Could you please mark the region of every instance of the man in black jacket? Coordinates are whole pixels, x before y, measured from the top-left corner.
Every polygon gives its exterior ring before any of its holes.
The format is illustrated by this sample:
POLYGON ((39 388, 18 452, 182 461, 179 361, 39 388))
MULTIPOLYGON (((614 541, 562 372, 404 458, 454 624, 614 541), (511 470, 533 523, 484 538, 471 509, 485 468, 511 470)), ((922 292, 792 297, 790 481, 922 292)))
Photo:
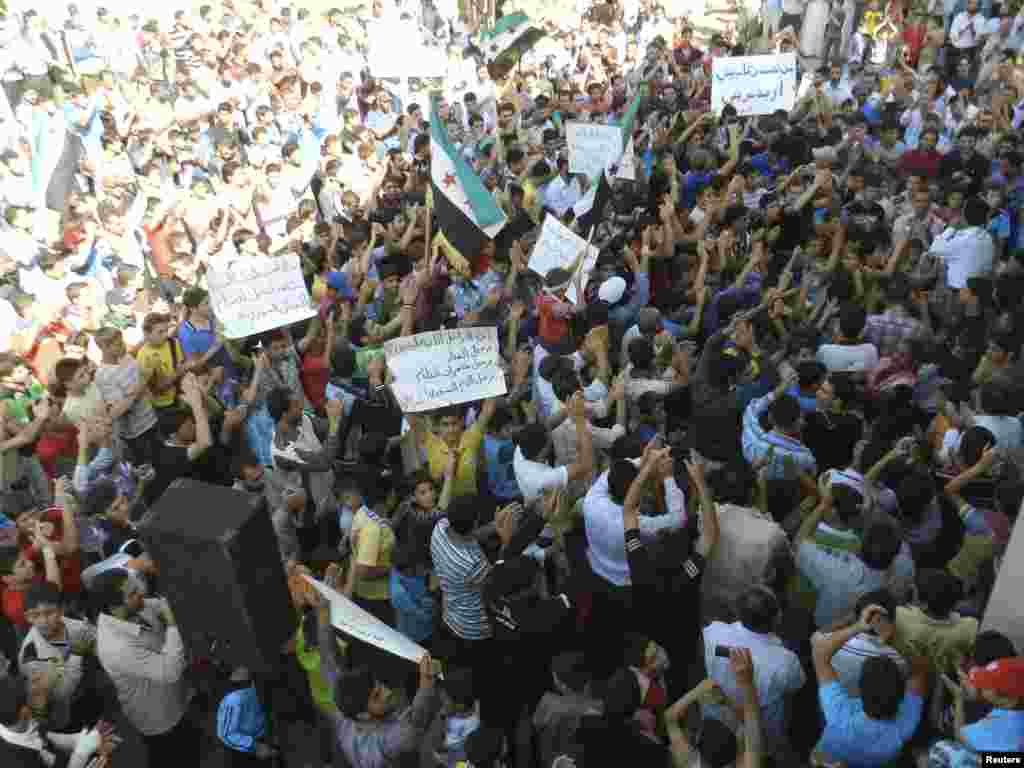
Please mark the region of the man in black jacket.
POLYGON ((634 589, 635 600, 641 612, 641 627, 645 627, 651 639, 663 647, 673 662, 668 674, 669 695, 676 698, 690 686, 686 678, 690 660, 696 659, 696 650, 702 623, 700 619, 701 583, 706 564, 719 538, 719 524, 716 507, 706 482, 703 462, 696 458, 685 462, 692 489, 698 496, 700 504, 699 537, 691 553, 684 558, 679 556, 674 547, 668 548, 658 557, 641 539, 639 528, 639 511, 643 490, 660 457, 671 449, 652 450, 627 494, 623 509, 625 547, 634 589), (692 626, 680 627, 679 616, 693 617, 692 626), (670 612, 665 608, 670 605, 674 608, 670 612))
POLYGON ((500 692, 500 726, 505 729, 508 743, 513 743, 514 730, 525 705, 531 713, 546 689, 549 667, 548 660, 560 651, 573 617, 571 602, 565 593, 545 599, 538 592, 540 568, 536 561, 521 555, 496 562, 485 586, 485 603, 493 629, 493 645, 495 664, 492 682, 496 691, 500 692))

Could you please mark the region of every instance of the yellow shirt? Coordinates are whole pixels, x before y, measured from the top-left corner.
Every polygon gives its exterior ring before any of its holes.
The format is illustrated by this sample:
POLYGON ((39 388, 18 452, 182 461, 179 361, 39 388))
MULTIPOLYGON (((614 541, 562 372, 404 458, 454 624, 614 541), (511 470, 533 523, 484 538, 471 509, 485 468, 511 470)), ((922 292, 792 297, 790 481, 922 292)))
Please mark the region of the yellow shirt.
MULTIPOLYGON (((354 562, 361 565, 373 567, 391 567, 395 536, 389 525, 373 519, 368 514, 364 507, 354 516, 352 528, 352 541, 354 562)), ((380 577, 371 578, 360 577, 355 580, 354 595, 366 600, 388 600, 390 596, 390 574, 380 577)))
MULTIPOLYGON (((168 343, 163 344, 155 349, 146 343, 138 352, 136 358, 145 380, 149 381, 156 372, 163 378, 171 377, 175 371, 171 351, 171 344, 176 345, 177 362, 184 362, 185 358, 179 343, 176 339, 170 339, 168 343)), ((172 386, 162 392, 153 394, 152 403, 154 407, 161 408, 172 406, 176 399, 176 388, 172 386)))
MULTIPOLYGON (((453 483, 452 496, 476 495, 478 491, 477 478, 479 459, 484 436, 483 431, 479 424, 475 424, 463 432, 458 449, 460 457, 453 483)), ((431 432, 426 431, 423 440, 431 477, 438 482, 442 483, 449 456, 450 450, 447 444, 431 432)))
POLYGON ((955 612, 947 619, 943 620, 931 618, 918 607, 901 607, 897 607, 895 619, 896 633, 892 644, 905 656, 925 655, 938 670, 953 674, 964 656, 972 651, 978 629, 978 621, 973 618, 962 618, 955 612))

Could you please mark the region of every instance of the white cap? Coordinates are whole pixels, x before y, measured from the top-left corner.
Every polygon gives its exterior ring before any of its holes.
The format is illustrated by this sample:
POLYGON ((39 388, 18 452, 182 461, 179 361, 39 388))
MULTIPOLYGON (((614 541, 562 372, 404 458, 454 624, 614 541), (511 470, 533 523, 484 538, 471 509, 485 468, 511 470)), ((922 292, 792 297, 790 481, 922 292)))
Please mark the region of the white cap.
POLYGON ((620 300, 625 292, 626 286, 625 280, 619 276, 615 276, 608 279, 601 284, 598 293, 598 298, 610 304, 615 304, 620 300))

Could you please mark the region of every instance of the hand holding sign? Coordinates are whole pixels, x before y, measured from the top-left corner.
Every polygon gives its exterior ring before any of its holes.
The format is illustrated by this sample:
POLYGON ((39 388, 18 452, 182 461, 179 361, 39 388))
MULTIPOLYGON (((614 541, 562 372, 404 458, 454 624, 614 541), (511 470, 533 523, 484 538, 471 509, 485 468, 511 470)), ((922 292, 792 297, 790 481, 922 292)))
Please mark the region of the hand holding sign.
POLYGON ((278 257, 257 257, 243 261, 239 260, 209 266, 207 277, 211 304, 214 314, 223 326, 226 339, 235 339, 256 334, 312 317, 315 313, 302 273, 298 256, 292 252, 278 257))
POLYGON ((413 413, 505 394, 507 390, 504 373, 500 363, 497 328, 469 328, 423 333, 391 340, 384 345, 388 368, 394 376, 392 389, 404 413, 413 413))

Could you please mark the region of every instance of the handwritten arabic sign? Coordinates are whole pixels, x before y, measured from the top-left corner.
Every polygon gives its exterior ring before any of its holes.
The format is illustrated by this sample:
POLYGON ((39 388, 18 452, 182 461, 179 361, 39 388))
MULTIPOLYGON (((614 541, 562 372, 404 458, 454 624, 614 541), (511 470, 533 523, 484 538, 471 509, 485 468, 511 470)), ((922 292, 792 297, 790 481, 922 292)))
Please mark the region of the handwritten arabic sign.
POLYGON ((388 366, 394 378, 392 389, 403 411, 413 413, 505 394, 507 390, 504 373, 500 365, 497 328, 467 328, 423 333, 394 339, 385 343, 384 350, 388 366))
POLYGON ((618 163, 623 153, 621 127, 574 122, 568 122, 566 126, 566 136, 569 155, 569 173, 579 173, 591 178, 611 165, 618 163))
POLYGON ((306 581, 320 593, 330 604, 330 617, 332 626, 349 635, 388 652, 413 662, 418 662, 426 652, 423 648, 375 617, 335 590, 312 578, 305 576, 306 581))
POLYGON ((207 274, 211 305, 215 315, 222 325, 227 338, 236 339, 267 331, 312 317, 315 313, 301 270, 298 254, 288 253, 279 257, 257 257, 211 262, 207 274))
POLYGON ((769 114, 778 109, 790 110, 795 106, 797 82, 795 53, 773 55, 713 58, 712 63, 712 84, 711 109, 718 114, 726 104, 733 104, 740 116, 769 114))
MULTIPOLYGON (((560 223, 556 217, 550 215, 545 217, 541 234, 535 245, 530 257, 528 265, 530 269, 543 277, 552 269, 559 267, 570 270, 587 247, 586 241, 560 223)), ((595 267, 599 249, 591 245, 584 260, 578 265, 576 275, 581 269, 583 277, 580 287, 585 288, 590 271, 595 267)), ((573 304, 577 304, 576 287, 573 283, 567 292, 567 297, 573 304)))

